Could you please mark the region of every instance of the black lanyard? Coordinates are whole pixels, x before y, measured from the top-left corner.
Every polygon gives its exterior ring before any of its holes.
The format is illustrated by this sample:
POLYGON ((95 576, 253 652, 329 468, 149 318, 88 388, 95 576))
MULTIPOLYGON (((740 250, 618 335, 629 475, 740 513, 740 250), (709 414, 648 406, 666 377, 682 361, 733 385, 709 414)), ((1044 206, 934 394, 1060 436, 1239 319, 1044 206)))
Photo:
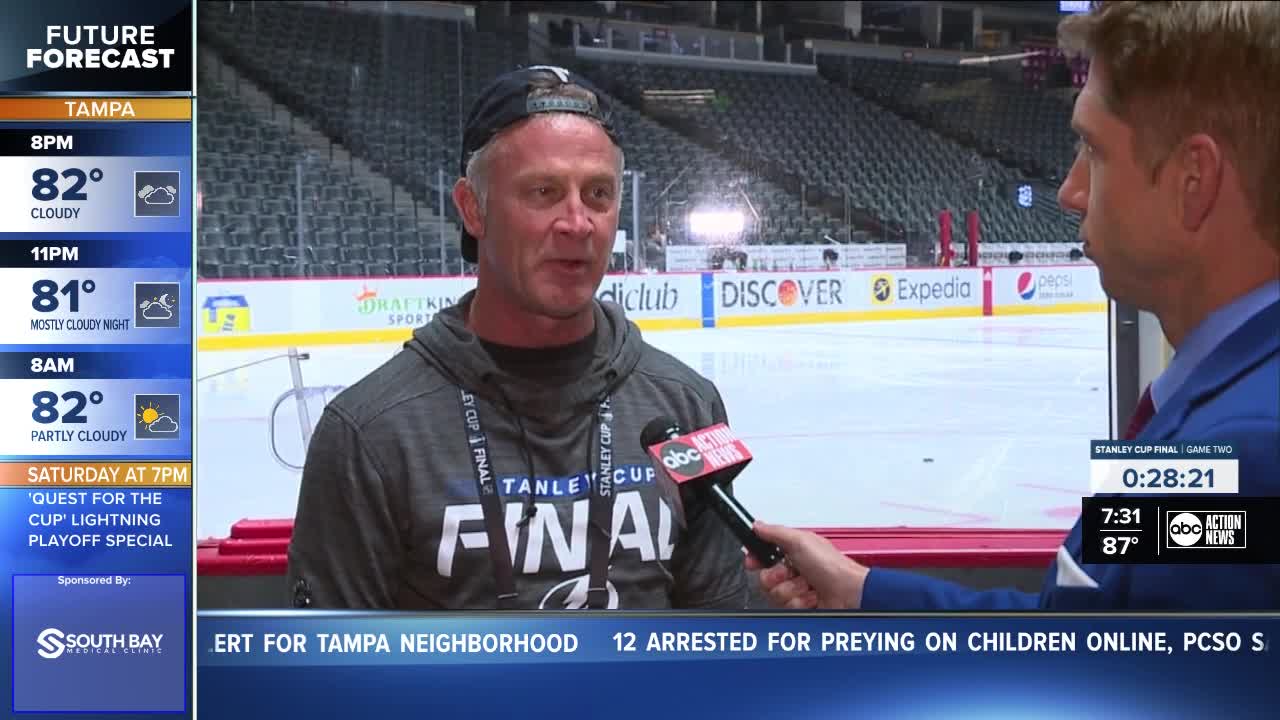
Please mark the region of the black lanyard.
MULTIPOLYGON (((515 587, 511 553, 505 528, 504 511, 498 491, 486 435, 483 430, 475 395, 460 387, 460 398, 469 455, 471 459, 488 539, 488 547, 497 588, 499 609, 514 609, 518 595, 515 587)), ((607 580, 614 496, 613 477, 612 432, 613 416, 609 397, 605 397, 598 407, 598 464, 593 478, 588 471, 591 491, 588 519, 588 606, 594 609, 606 608, 608 597, 607 580)), ((536 478, 529 477, 530 491, 536 491, 536 478)), ((593 427, 590 438, 594 444, 597 438, 597 428, 593 427)))

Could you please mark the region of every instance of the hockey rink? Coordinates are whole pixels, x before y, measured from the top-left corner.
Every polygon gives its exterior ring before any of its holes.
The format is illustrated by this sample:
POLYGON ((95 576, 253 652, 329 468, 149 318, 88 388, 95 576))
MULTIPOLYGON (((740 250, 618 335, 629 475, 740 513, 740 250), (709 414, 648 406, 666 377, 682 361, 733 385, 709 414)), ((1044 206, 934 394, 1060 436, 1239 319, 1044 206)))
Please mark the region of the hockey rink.
MULTIPOLYGON (((1066 529, 1073 523, 1088 487, 1089 441, 1108 437, 1108 350, 1106 314, 1089 313, 647 332, 645 338, 714 381, 724 397, 732 427, 756 457, 734 484, 743 504, 760 519, 801 527, 880 526, 1066 529)), ((276 349, 256 351, 211 351, 199 353, 198 381, 197 536, 222 537, 237 520, 293 517, 303 456, 298 405, 293 401, 290 363, 281 357, 213 377, 214 373, 283 354, 276 349)), ((400 344, 299 348, 310 357, 298 363, 307 392, 307 411, 313 424, 328 397, 384 362, 400 344)))

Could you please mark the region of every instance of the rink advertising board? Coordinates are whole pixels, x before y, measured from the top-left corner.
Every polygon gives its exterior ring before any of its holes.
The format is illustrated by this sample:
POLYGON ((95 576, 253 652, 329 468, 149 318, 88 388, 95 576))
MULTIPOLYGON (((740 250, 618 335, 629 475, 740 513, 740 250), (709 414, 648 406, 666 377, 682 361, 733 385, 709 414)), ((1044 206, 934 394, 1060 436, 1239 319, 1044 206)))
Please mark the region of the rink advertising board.
POLYGON ((1107 298, 1100 284, 1096 266, 1090 264, 1028 267, 992 267, 993 314, 1000 315, 1081 312, 1101 312, 1106 310, 1107 298))
POLYGON ((0 442, 0 556, 5 559, 0 588, 1 693, 5 709, 16 713, 190 713, 193 704, 192 465, 194 445, 193 342, 193 14, 188 1, 158 0, 96 3, 49 0, 6 4, 0 46, 0 217, 0 324, 7 344, 0 356, 0 400, 5 411, 0 442))
MULTIPOLYGON (((654 330, 957 317, 989 315, 1103 311, 1106 305, 1094 265, 1051 267, 688 273, 607 275, 601 284, 596 297, 620 305, 643 330, 654 330)), ((196 295, 197 329, 200 349, 238 349, 303 345, 400 342, 476 285, 472 277, 436 277, 432 278, 360 278, 304 280, 229 280, 200 282, 196 295)))
MULTIPOLYGON (((474 277, 441 277, 433 278, 377 278, 252 281, 209 281, 200 283, 196 302, 201 349, 253 348, 271 346, 400 342, 408 339, 413 329, 429 323, 438 311, 452 304, 476 286, 474 277)), ((663 275, 607 275, 601 283, 596 297, 621 305, 643 330, 702 327, 701 275, 695 274, 667 274, 663 275)))
POLYGON ((716 273, 715 278, 715 319, 717 327, 923 318, 977 316, 982 314, 982 283, 979 269, 965 269, 770 273, 716 273))
POLYGON ((214 349, 298 344, 303 345, 406 341, 414 328, 428 323, 437 311, 448 306, 474 287, 474 278, 403 279, 365 278, 361 279, 250 281, 201 281, 196 304, 201 349, 214 349))

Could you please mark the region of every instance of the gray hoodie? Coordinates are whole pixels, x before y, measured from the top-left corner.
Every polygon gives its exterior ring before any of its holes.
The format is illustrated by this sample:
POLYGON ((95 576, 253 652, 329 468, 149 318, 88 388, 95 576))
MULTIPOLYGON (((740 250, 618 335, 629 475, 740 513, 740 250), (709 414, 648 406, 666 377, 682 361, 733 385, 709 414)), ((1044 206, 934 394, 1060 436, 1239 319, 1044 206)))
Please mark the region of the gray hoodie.
POLYGON ((497 607, 496 585, 458 390, 474 392, 505 517, 519 609, 566 609, 586 606, 588 515, 595 458, 590 439, 601 397, 611 398, 614 497, 608 579, 609 609, 704 608, 741 611, 749 602, 740 544, 706 505, 688 504, 684 509, 685 528, 673 513, 639 441, 642 428, 656 416, 672 416, 686 431, 727 420, 717 388, 682 363, 645 343, 638 328, 613 303, 596 303, 596 348, 590 368, 581 378, 559 385, 540 385, 502 373, 464 322, 470 292, 415 333, 402 352, 339 395, 326 407, 310 443, 289 552, 288 579, 294 605, 322 608, 429 609, 489 609, 497 607), (538 510, 523 524, 528 502, 538 510), (530 461, 536 477, 528 482, 530 461))

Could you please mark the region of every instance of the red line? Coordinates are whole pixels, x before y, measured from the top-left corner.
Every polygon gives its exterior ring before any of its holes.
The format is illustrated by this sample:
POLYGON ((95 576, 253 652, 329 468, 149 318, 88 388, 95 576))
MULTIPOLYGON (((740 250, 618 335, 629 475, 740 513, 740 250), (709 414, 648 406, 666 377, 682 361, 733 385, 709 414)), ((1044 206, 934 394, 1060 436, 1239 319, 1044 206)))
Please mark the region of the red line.
POLYGON ((1082 494, 1077 490, 1053 486, 1042 485, 1031 483, 1017 483, 1018 486, 1027 488, 1073 495, 1081 498, 1082 494))
MULTIPOLYGON (((840 431, 813 433, 745 434, 739 436, 740 440, 787 439, 819 438, 828 437, 842 437, 854 435, 867 436, 897 436, 908 437, 919 436, 938 437, 938 431, 933 429, 925 429, 919 430, 864 430, 860 429, 840 431)), ((984 432, 966 430, 966 436, 1011 437, 1019 434, 1014 432, 984 432)))
POLYGON ((964 524, 995 521, 994 517, 980 514, 957 512, 939 508, 906 504, 888 501, 881 501, 882 505, 904 509, 914 510, 929 513, 949 515, 968 519, 956 524, 964 524))

